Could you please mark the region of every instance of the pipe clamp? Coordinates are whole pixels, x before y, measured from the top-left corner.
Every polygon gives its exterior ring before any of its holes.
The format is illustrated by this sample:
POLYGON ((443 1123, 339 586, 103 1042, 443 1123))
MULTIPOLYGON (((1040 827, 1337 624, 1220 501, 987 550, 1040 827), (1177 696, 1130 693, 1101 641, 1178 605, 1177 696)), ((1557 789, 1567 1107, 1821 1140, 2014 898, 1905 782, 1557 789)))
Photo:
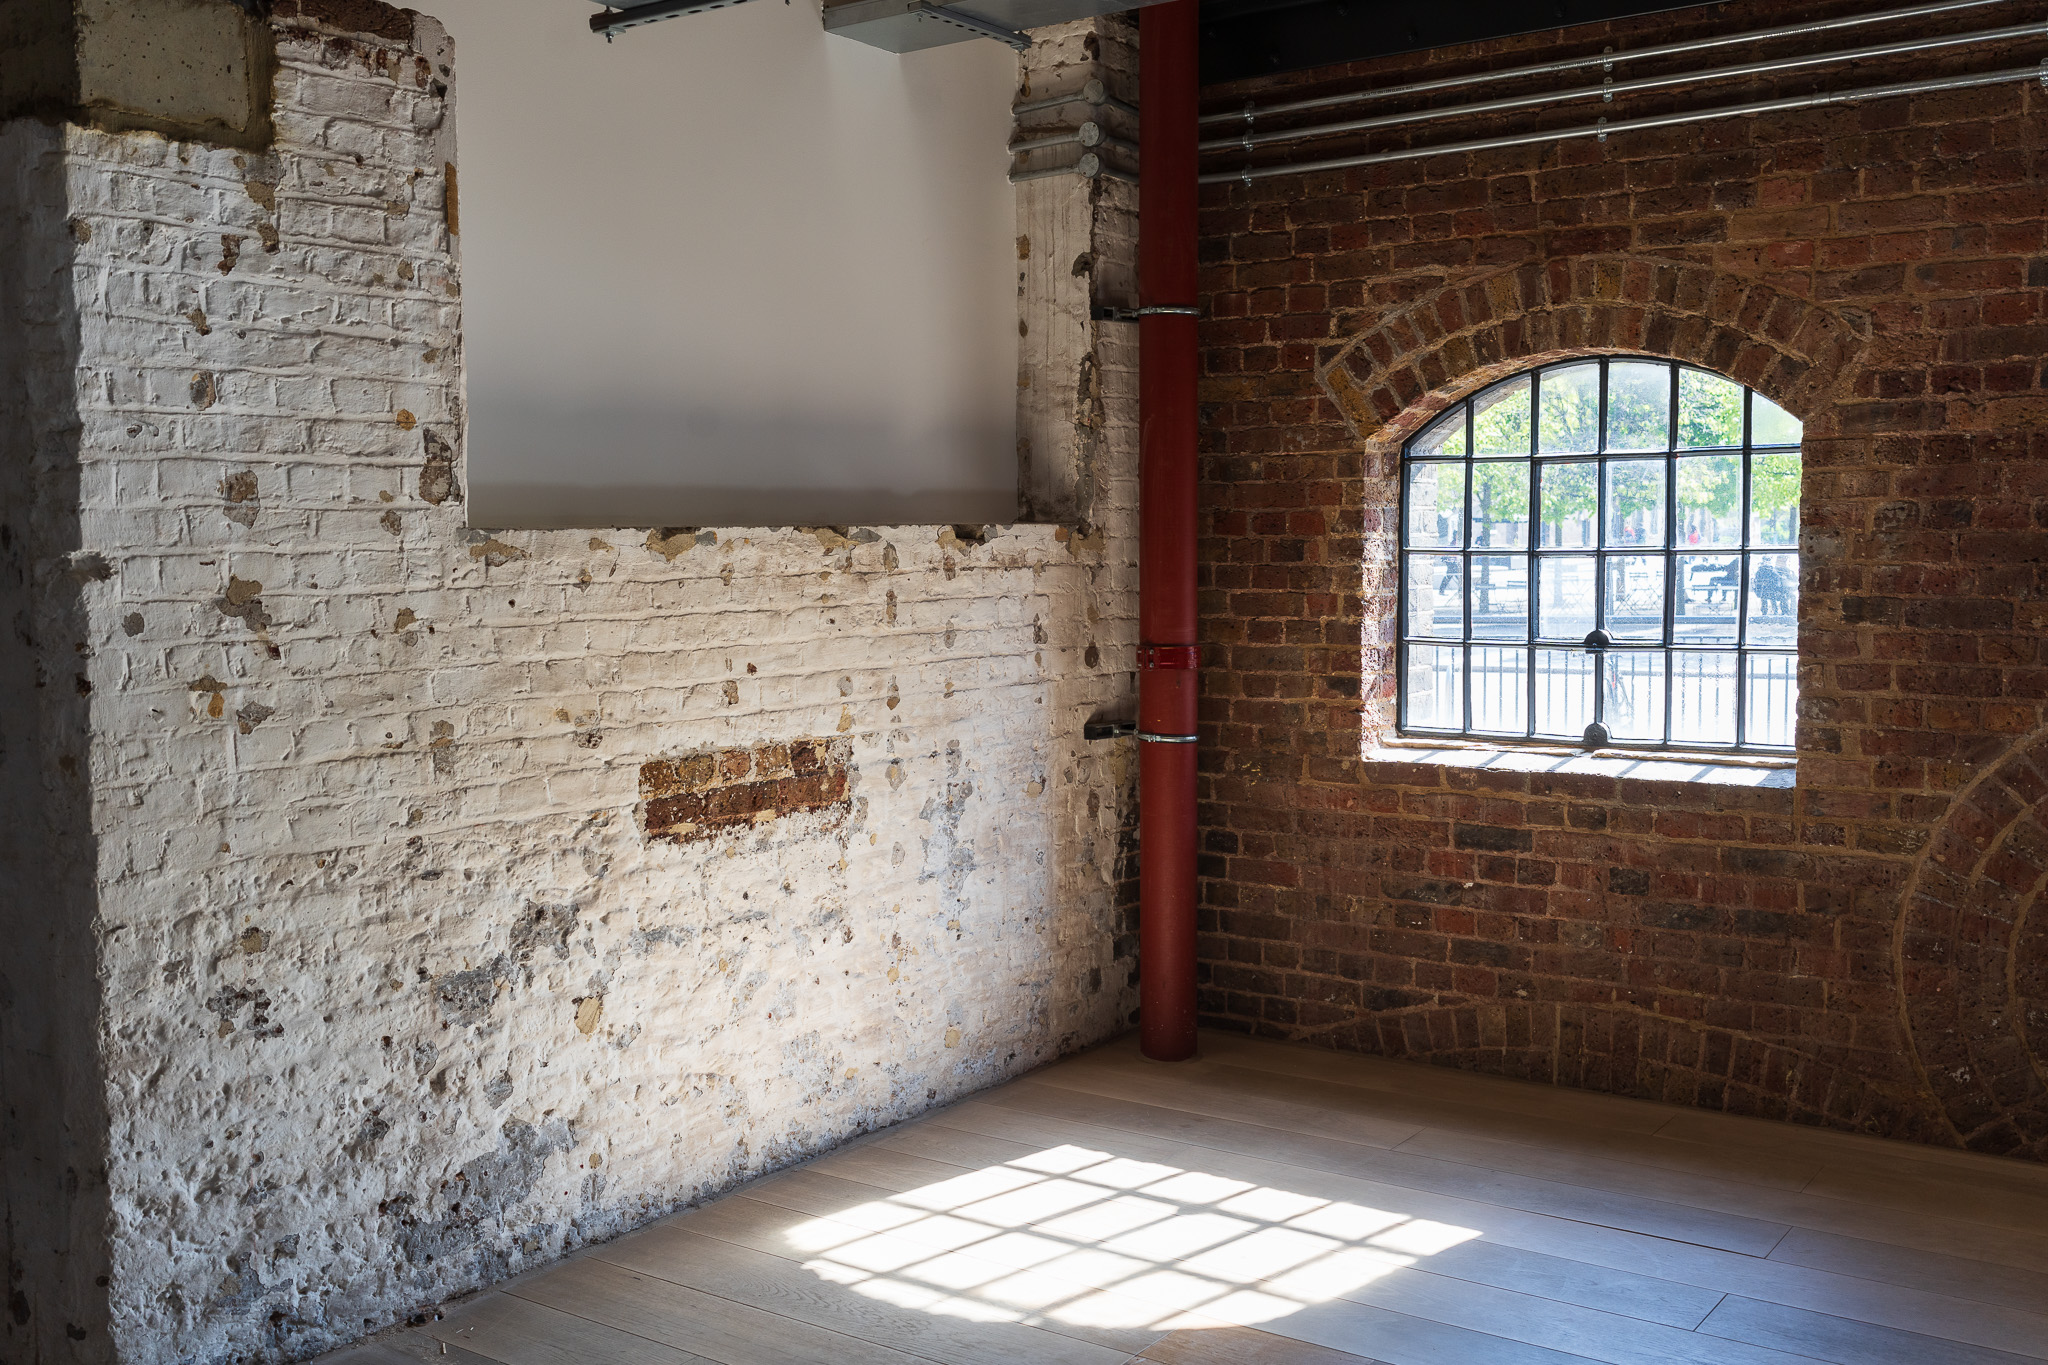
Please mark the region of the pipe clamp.
POLYGON ((1195 645, 1141 645, 1137 652, 1138 668, 1146 670, 1196 670, 1199 666, 1199 647, 1195 645))

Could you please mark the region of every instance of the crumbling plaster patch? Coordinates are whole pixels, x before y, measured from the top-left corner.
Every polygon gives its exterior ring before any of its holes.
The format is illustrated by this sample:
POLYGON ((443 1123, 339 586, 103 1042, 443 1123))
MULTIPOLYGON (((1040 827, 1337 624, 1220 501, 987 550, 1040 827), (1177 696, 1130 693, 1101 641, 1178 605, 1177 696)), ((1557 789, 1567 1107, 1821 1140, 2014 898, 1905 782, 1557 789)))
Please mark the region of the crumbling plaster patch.
POLYGON ((98 860, 95 936, 105 997, 95 1060, 107 1095, 111 1342, 79 1345, 77 1359, 203 1361, 300 1357, 1019 1071, 1121 1028, 1131 1011, 1132 936, 1118 894, 1131 799, 1126 745, 1086 745, 1080 722, 1124 703, 1131 603, 1127 485, 1100 468, 1091 525, 752 532, 470 532, 463 522, 460 272, 446 214, 453 54, 437 24, 418 18, 409 41, 281 28, 271 154, 69 127, 61 131, 77 321, 78 537, 108 572, 76 577, 86 640, 38 645, 90 694, 89 772, 98 860), (682 842, 647 839, 634 816, 648 759, 821 737, 844 750, 849 803, 682 842))

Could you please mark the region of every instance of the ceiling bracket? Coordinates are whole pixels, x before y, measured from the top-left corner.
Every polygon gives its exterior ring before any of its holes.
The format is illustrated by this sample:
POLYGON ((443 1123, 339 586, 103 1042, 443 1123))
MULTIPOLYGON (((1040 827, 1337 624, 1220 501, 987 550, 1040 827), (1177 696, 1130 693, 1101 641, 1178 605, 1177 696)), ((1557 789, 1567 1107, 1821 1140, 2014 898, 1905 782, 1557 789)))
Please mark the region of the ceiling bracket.
POLYGON ((1028 35, 958 9, 924 0, 914 0, 908 7, 908 13, 918 20, 930 19, 965 30, 976 35, 994 39, 1020 52, 1027 51, 1032 47, 1032 40, 1028 35))
POLYGON ((646 24, 724 8, 744 3, 748 0, 649 0, 649 2, 621 8, 610 8, 591 16, 589 23, 593 33, 603 35, 608 42, 617 34, 646 24))

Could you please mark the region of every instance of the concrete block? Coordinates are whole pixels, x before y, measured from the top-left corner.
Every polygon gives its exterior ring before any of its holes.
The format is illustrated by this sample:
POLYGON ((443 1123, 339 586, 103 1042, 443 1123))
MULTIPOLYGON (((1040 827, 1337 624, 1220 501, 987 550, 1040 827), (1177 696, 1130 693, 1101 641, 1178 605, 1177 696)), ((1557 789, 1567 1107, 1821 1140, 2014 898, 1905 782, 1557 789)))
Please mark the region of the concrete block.
POLYGON ((268 28, 231 0, 75 0, 75 103, 81 114, 96 126, 112 129, 145 129, 173 136, 253 148, 267 146, 271 136, 269 109, 274 50, 268 28))

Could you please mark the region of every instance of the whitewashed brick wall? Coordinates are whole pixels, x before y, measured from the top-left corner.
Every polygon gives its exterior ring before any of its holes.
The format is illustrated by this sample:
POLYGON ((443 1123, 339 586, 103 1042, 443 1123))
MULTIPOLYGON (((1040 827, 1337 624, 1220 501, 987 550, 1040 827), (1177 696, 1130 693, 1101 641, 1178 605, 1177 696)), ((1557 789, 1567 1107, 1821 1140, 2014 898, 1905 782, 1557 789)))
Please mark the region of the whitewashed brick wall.
MULTIPOLYGON (((453 55, 439 25, 421 18, 411 45, 302 28, 281 31, 274 152, 258 154, 67 126, 61 133, 75 295, 81 581, 88 701, 111 1226, 111 1348, 80 1342, 75 1358, 157 1362, 298 1358, 1118 1031, 1133 1010, 1131 939, 1115 891, 1131 796, 1129 741, 1084 743, 1082 721, 1126 703, 1133 611, 1128 412, 1117 407, 1088 527, 989 527, 985 544, 948 529, 472 531, 445 477, 462 484, 462 348, 458 252, 447 223, 453 55), (855 775, 846 817, 795 816, 692 844, 648 843, 635 822, 639 766, 651 758, 809 736, 849 739, 855 775)), ((1130 399, 1128 356, 1109 381, 1112 407, 1130 399)))

